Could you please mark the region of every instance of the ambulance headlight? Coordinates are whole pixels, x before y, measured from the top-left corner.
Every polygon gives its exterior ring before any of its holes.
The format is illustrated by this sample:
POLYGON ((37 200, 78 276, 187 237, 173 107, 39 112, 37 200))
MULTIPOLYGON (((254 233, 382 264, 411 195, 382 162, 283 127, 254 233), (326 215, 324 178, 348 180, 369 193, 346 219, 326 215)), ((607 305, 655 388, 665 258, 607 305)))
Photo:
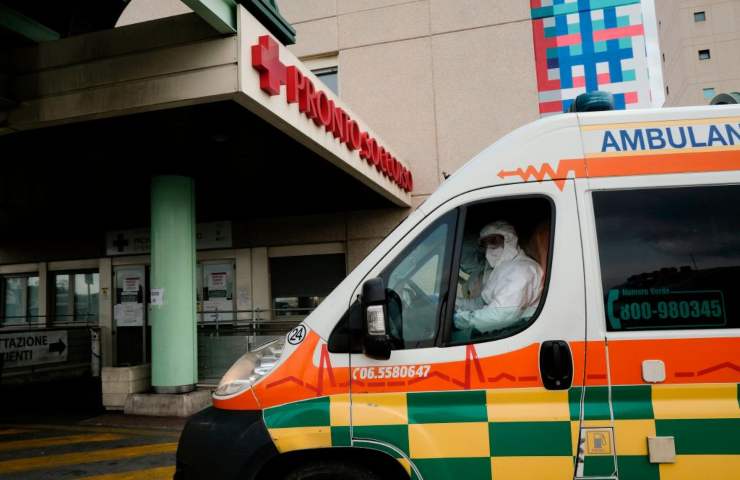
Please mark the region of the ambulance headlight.
POLYGON ((222 378, 214 394, 215 397, 229 397, 245 391, 253 385, 272 370, 277 363, 282 353, 284 345, 284 338, 281 338, 265 345, 251 352, 246 353, 235 362, 222 378))

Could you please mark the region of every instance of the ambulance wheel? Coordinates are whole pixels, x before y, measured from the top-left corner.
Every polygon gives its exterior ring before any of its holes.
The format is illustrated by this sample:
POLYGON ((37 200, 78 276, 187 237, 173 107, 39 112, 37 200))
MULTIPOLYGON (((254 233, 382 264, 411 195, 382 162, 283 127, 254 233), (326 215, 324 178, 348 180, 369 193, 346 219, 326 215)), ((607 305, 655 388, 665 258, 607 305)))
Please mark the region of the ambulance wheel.
POLYGON ((285 476, 283 480, 383 480, 380 476, 366 468, 350 463, 343 463, 336 461, 319 461, 305 464, 292 471, 285 476))

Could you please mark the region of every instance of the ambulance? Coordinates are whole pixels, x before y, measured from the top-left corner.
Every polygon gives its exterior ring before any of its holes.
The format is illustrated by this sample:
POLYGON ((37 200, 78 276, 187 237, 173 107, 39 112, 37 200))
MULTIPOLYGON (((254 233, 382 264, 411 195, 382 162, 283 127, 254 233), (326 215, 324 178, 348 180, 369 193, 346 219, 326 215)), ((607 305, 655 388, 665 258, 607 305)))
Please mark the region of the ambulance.
POLYGON ((175 478, 351 480, 405 479, 538 480, 595 479, 631 480, 740 479, 740 105, 670 109, 571 113, 545 118, 512 132, 469 161, 384 239, 301 324, 282 339, 241 357, 225 375, 213 396, 213 406, 191 417, 180 438, 175 478), (471 285, 481 229, 499 220, 514 227, 519 251, 538 264, 542 279, 535 289, 535 303, 519 317, 501 328, 458 328, 459 304, 476 289, 471 285))

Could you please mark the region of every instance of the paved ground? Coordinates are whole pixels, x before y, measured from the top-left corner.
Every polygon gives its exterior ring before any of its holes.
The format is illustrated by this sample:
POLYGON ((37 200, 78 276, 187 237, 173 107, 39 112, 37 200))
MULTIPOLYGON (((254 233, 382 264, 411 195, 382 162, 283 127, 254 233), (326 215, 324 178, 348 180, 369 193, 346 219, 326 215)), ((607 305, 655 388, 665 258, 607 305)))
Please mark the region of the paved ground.
POLYGON ((148 480, 171 479, 174 472, 175 456, 178 438, 184 422, 180 419, 163 419, 104 414, 89 418, 56 417, 45 422, 38 418, 22 418, 0 423, 0 477, 4 480, 49 480, 74 479, 97 480, 148 480))

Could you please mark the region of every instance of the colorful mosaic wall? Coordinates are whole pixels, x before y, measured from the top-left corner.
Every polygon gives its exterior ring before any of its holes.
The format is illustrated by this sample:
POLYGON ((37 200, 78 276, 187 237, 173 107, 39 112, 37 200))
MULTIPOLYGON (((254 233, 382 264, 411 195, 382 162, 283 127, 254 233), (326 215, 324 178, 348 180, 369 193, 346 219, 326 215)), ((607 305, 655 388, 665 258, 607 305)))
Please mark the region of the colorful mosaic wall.
POLYGON ((650 106, 650 87, 642 12, 640 0, 530 0, 539 95, 540 113, 544 115, 567 111, 574 98, 583 93, 603 89, 614 94, 617 109, 645 107, 650 106))

